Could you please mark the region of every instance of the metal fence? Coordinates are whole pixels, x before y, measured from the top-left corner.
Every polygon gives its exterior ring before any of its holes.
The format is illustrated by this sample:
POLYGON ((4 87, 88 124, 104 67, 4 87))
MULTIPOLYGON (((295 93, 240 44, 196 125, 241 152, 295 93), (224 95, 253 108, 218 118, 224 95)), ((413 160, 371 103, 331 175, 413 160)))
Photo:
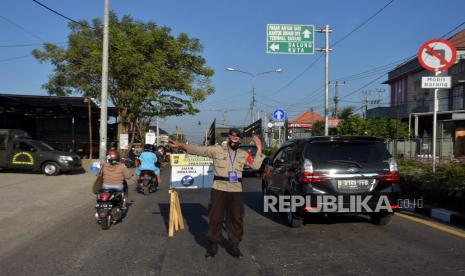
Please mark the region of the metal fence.
MULTIPOLYGON (((402 140, 397 140, 389 141, 387 144, 388 149, 391 154, 396 157, 408 157, 413 158, 432 159, 432 138, 416 138, 418 139, 402 140)), ((437 148, 436 157, 441 161, 451 161, 454 157, 454 142, 452 138, 441 138, 436 141, 437 148)))

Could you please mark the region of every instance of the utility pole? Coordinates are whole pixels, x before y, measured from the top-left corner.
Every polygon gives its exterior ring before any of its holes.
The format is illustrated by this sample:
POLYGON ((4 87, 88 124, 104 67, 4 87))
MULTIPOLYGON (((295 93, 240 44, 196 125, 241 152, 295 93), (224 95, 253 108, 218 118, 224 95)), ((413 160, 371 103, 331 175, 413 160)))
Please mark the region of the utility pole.
POLYGON ((108 118, 107 113, 108 84, 108 55, 109 41, 109 0, 105 0, 104 15, 103 45, 102 64, 102 77, 101 100, 100 129, 100 144, 99 157, 101 164, 105 163, 106 159, 107 139, 107 122, 108 118))
POLYGON ((325 48, 319 48, 315 50, 320 51, 324 51, 325 53, 325 113, 325 126, 324 130, 325 132, 325 136, 328 136, 329 127, 329 107, 328 109, 329 101, 329 53, 332 49, 329 48, 329 33, 333 31, 328 27, 330 26, 326 24, 325 29, 319 29, 314 31, 319 32, 324 32, 325 34, 325 48))
POLYGON ((225 69, 228 71, 234 72, 238 72, 249 75, 252 79, 252 97, 250 106, 251 122, 255 122, 255 117, 256 111, 255 113, 256 105, 256 96, 255 91, 256 81, 256 77, 262 75, 270 73, 279 73, 283 71, 283 69, 281 68, 274 69, 274 70, 257 73, 253 73, 245 71, 240 70, 232 67, 229 67, 225 69))
POLYGON ((383 102, 383 97, 382 95, 385 91, 386 90, 382 88, 377 88, 379 89, 376 89, 377 94, 378 92, 378 98, 377 102, 379 108, 383 102))
POLYGON ((338 106, 340 98, 339 95, 339 86, 341 85, 345 85, 346 83, 345 81, 341 82, 341 83, 337 81, 335 83, 335 96, 333 102, 334 100, 334 109, 333 116, 336 120, 338 117, 338 113, 339 109, 338 106))
POLYGON ((253 75, 252 80, 252 93, 251 110, 251 121, 252 123, 255 122, 255 112, 256 98, 255 91, 256 75, 253 75))
POLYGON ((367 117, 368 103, 368 91, 365 90, 361 92, 364 94, 364 118, 366 121, 367 117))
POLYGON ((265 132, 264 130, 265 136, 265 146, 266 148, 269 144, 268 140, 269 136, 269 130, 270 128, 268 126, 268 120, 266 110, 264 113, 264 126, 265 132))

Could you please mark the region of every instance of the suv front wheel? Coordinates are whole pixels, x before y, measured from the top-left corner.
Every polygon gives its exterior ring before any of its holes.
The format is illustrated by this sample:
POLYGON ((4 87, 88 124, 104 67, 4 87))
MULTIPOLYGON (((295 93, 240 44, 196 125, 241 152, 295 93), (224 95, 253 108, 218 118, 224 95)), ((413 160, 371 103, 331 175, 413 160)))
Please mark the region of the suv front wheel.
POLYGON ((285 213, 286 217, 287 224, 291 227, 294 228, 298 228, 302 226, 303 224, 303 217, 300 217, 296 215, 296 212, 292 212, 292 206, 290 206, 288 211, 285 213))

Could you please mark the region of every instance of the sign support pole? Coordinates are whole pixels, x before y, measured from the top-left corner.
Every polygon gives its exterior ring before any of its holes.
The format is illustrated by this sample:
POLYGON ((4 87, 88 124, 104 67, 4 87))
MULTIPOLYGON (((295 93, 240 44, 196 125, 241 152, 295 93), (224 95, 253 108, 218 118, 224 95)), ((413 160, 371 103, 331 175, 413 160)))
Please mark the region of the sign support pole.
MULTIPOLYGON (((439 89, 435 88, 437 89, 434 89, 434 98, 433 117, 433 131, 432 144, 433 142, 432 149, 432 170, 434 174, 436 171, 436 149, 437 129, 437 119, 438 103, 438 99, 437 95, 439 89)), ((441 71, 436 71, 435 74, 436 77, 440 75, 441 71)))
POLYGON ((329 102, 329 51, 331 50, 329 47, 329 33, 333 31, 328 27, 330 26, 326 24, 325 29, 314 30, 317 32, 325 32, 325 48, 320 48, 316 50, 320 51, 324 51, 325 53, 325 103, 324 101, 325 107, 325 120, 324 135, 328 137, 329 131, 329 106, 328 108, 329 102))
MULTIPOLYGON (((455 46, 450 41, 441 39, 432 39, 422 45, 418 52, 418 60, 421 66, 425 69, 435 73, 435 78, 427 77, 422 77, 422 88, 427 88, 429 89, 434 88, 433 118, 433 122, 432 153, 432 170, 434 174, 436 171, 436 152, 437 128, 438 92, 440 88, 450 88, 451 84, 451 78, 449 77, 437 78, 444 71, 453 66, 457 58, 457 52, 455 46)), ((415 120, 415 135, 418 135, 418 119, 416 115, 415 120)))

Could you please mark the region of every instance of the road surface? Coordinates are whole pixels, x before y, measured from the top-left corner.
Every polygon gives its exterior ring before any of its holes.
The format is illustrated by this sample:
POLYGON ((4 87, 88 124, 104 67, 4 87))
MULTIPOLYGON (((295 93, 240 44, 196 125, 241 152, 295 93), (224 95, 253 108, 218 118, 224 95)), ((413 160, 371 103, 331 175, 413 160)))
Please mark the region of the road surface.
POLYGON ((107 231, 101 230, 93 218, 95 200, 90 191, 94 176, 89 174, 48 177, 30 174, 0 174, 0 225, 1 229, 0 246, 0 275, 244 275, 459 275, 465 275, 465 239, 432 228, 397 216, 388 226, 374 226, 364 217, 343 217, 334 219, 316 218, 308 221, 304 228, 292 229, 285 225, 283 215, 261 213, 263 204, 259 178, 248 178, 244 180, 246 204, 245 235, 241 247, 245 258, 235 259, 224 250, 225 240, 217 257, 208 261, 204 257, 206 243, 207 211, 209 191, 180 191, 186 229, 177 232, 173 238, 167 238, 167 224, 169 208, 168 179, 169 167, 163 167, 163 184, 157 193, 146 196, 130 192, 131 205, 127 218, 107 231))

